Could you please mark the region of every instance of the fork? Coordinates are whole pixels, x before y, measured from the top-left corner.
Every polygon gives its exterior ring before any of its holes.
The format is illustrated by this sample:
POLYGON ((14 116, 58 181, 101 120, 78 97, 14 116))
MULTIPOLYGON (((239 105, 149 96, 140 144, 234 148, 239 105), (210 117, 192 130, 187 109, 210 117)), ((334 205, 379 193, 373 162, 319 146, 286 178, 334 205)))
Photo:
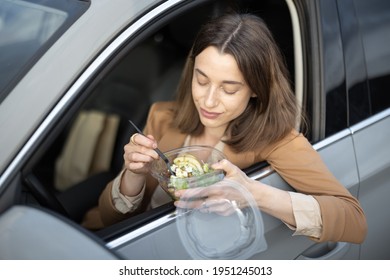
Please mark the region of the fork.
MULTIPOLYGON (((161 152, 162 151, 157 148, 155 149, 154 149, 160 157, 161 158, 163 159, 166 164, 171 175, 176 175, 176 173, 172 170, 171 165, 169 160, 165 155, 165 154, 161 152)), ((129 119, 130 124, 134 127, 137 132, 138 133, 145 136, 141 130, 130 120, 129 119)))

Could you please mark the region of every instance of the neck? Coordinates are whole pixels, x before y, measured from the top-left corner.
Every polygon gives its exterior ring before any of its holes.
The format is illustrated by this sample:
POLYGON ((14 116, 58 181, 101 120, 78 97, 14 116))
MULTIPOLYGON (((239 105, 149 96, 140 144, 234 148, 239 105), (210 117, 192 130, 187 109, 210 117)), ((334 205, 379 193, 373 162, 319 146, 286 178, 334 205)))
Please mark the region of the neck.
POLYGON ((223 137, 225 133, 225 129, 214 129, 205 127, 205 128, 202 134, 197 136, 192 136, 190 142, 191 145, 203 145, 214 146, 220 142, 223 137))

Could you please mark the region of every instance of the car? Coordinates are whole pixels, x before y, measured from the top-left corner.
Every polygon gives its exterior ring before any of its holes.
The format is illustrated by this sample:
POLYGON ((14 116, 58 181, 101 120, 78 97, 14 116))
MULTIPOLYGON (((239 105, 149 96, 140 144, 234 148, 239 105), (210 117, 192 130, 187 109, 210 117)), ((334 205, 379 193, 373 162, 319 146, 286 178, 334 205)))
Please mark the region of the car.
MULTIPOLYGON (((0 259, 196 259, 189 249, 177 225, 181 220, 172 201, 100 230, 88 230, 81 224, 84 213, 97 204, 99 195, 106 184, 116 176, 122 167, 123 146, 134 132, 127 121, 131 120, 141 128, 145 123, 149 107, 154 101, 172 100, 185 59, 197 30, 209 18, 229 11, 250 12, 263 18, 271 29, 287 63, 297 101, 308 119, 307 137, 334 175, 359 200, 367 218, 368 233, 364 243, 330 242, 317 243, 304 236, 295 236, 281 221, 261 212, 261 220, 266 248, 242 257, 246 259, 301 260, 344 259, 390 259, 390 222, 386 214, 390 212, 390 150, 388 142, 390 136, 390 2, 386 0, 156 0, 84 0, 20 0, 0 1, 0 259)), ((252 178, 286 190, 293 190, 266 162, 259 162, 244 170, 252 178)))

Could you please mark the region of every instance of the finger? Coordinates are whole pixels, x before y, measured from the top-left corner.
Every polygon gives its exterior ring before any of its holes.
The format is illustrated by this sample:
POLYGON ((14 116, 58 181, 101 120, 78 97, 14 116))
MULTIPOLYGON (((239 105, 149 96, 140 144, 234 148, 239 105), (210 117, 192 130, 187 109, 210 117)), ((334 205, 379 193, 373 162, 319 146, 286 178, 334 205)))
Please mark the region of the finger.
MULTIPOLYGON (((133 161, 141 161, 145 162, 146 161, 150 161, 149 158, 151 158, 151 160, 156 159, 158 159, 158 155, 155 150, 149 147, 146 147, 139 144, 135 145, 131 143, 124 145, 124 154, 125 160, 127 159, 133 161), (147 158, 144 157, 147 156, 147 158)), ((132 138, 137 140, 137 137, 132 138)))
POLYGON ((194 200, 201 199, 208 196, 208 188, 198 187, 200 188, 194 188, 178 190, 175 191, 175 195, 176 197, 181 199, 182 200, 194 200))
POLYGON ((177 208, 188 209, 199 209, 204 207, 204 199, 200 198, 196 198, 198 199, 189 200, 185 200, 181 199, 174 202, 174 204, 177 208))
POLYGON ((231 162, 226 159, 224 159, 220 161, 215 163, 211 166, 214 169, 218 169, 222 170, 227 174, 235 173, 234 172, 237 167, 231 163, 231 162))
POLYGON ((228 216, 233 214, 238 208, 236 203, 231 201, 227 199, 220 198, 216 199, 202 198, 204 199, 188 200, 183 200, 175 201, 175 206, 179 208, 188 209, 196 209, 203 213, 214 213, 223 216, 228 216))
POLYGON ((129 162, 127 165, 128 169, 132 171, 141 171, 146 168, 148 164, 147 163, 137 162, 129 162))
MULTIPOLYGON (((223 180, 207 187, 192 188, 183 190, 176 190, 174 193, 175 197, 176 197, 182 201, 188 202, 189 201, 194 201, 201 200, 205 198, 209 201, 213 200, 218 201, 222 200, 237 201, 244 205, 245 198, 243 196, 242 192, 237 188, 237 184, 229 180, 223 180)), ((193 208, 199 205, 193 205, 187 206, 193 208)))
POLYGON ((223 180, 223 182, 225 182, 229 180, 234 181, 240 185, 245 187, 249 182, 250 180, 242 170, 238 167, 227 160, 223 160, 213 165, 212 168, 220 169, 224 170, 225 174, 225 176, 223 180))
POLYGON ((157 148, 157 144, 153 136, 151 135, 146 136, 139 133, 135 133, 130 137, 129 144, 137 145, 146 147, 150 149, 154 149, 157 148))
POLYGON ((152 150, 150 150, 150 152, 139 153, 137 152, 126 152, 124 155, 124 160, 127 165, 131 163, 141 163, 145 165, 150 163, 158 157, 158 154, 157 156, 153 153, 156 153, 152 150))

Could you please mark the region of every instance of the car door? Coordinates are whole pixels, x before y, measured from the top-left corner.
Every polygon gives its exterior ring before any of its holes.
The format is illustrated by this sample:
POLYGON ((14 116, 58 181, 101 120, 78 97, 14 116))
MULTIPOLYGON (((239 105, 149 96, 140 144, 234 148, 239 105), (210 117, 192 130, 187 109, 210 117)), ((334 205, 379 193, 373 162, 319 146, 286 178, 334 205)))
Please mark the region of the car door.
MULTIPOLYGON (((59 80, 70 86, 64 94, 58 92, 54 86, 47 91, 60 98, 53 109, 45 108, 50 112, 28 147, 27 154, 19 164, 23 168, 18 177, 13 178, 13 187, 6 188, 16 193, 22 189, 22 203, 27 205, 36 204, 55 211, 73 222, 80 223, 86 204, 85 200, 93 196, 97 198, 99 191, 96 186, 103 187, 118 171, 118 164, 108 172, 91 176, 64 192, 56 188, 53 182, 58 157, 67 142, 80 115, 91 108, 102 110, 106 113, 123 113, 123 139, 118 139, 118 149, 114 154, 122 158, 123 141, 127 141, 130 134, 127 118, 137 119, 137 125, 142 125, 151 101, 169 99, 175 84, 180 75, 180 70, 192 39, 189 35, 193 36, 201 23, 216 12, 222 12, 226 9, 227 1, 168 1, 149 5, 149 10, 140 4, 147 11, 133 22, 122 24, 128 26, 115 34, 110 34, 107 45, 103 44, 104 39, 99 36, 101 51, 94 49, 94 57, 83 49, 74 57, 79 59, 88 54, 88 63, 83 61, 76 80, 70 79, 68 71, 61 78, 53 72, 53 81, 59 80), (170 55, 159 53, 167 49, 171 51, 170 55), (173 43, 179 47, 177 51, 172 47, 173 43), (70 81, 63 81, 66 77, 70 81)), ((171 203, 93 233, 111 249, 124 258, 149 259, 187 259, 192 257, 188 252, 186 246, 181 244, 176 225, 178 216, 171 203)), ((292 237, 289 229, 277 219, 263 215, 266 229, 265 236, 272 241, 267 246, 274 249, 253 258, 280 258, 291 259, 296 258, 313 243, 304 237, 292 237), (286 254, 286 246, 291 248, 286 254)), ((294 59, 291 46, 292 34, 288 5, 283 1, 274 1, 272 5, 267 2, 251 2, 254 6, 247 6, 247 1, 237 1, 242 4, 244 10, 252 8, 254 12, 263 11, 262 15, 270 23, 286 55, 290 71, 294 73, 294 59)), ((264 179, 284 189, 291 189, 277 174, 270 171, 271 175, 264 179)), ((250 170, 251 176, 263 177, 268 171, 256 165, 250 170)), ((97 6, 91 6, 96 8, 94 16, 89 15, 91 21, 101 13, 97 6)), ((58 61, 65 65, 64 57, 57 57, 58 61)), ((72 45, 79 43, 72 39, 72 45)), ((80 148, 81 156, 85 152, 80 148)), ((76 25, 75 29, 83 29, 76 25)), ((10 199, 7 203, 13 204, 10 199)), ((58 49, 52 51, 58 53, 58 49)), ((301 81, 302 77, 295 81, 301 81)))
MULTIPOLYGON (((187 259, 192 258, 180 236, 177 223, 177 213, 173 210, 167 210, 168 213, 130 232, 124 234, 119 237, 109 240, 108 246, 126 258, 133 259, 187 259)), ((262 218, 264 229, 264 235, 267 245, 267 249, 254 254, 249 258, 258 259, 358 259, 359 245, 340 242, 327 242, 318 244, 303 236, 292 236, 292 231, 279 220, 263 213, 262 218)), ((358 196, 359 181, 351 132, 346 126, 341 128, 337 127, 331 137, 324 138, 325 126, 315 125, 315 132, 322 140, 316 142, 314 146, 319 152, 330 169, 341 182, 350 190, 353 195, 358 196), (343 157, 338 156, 342 153, 343 157)), ((265 164, 255 166, 247 171, 251 177, 284 190, 293 190, 290 186, 276 173, 265 164)), ((288 1, 289 10, 293 17, 305 14, 307 8, 316 10, 318 6, 309 4, 299 11, 292 2, 288 1)), ((295 84, 298 89, 302 78, 299 74, 304 72, 300 68, 304 63, 298 59, 295 67, 296 77, 295 84)), ((321 13, 314 13, 306 24, 321 25, 325 21, 318 17, 323 15, 322 10, 321 13)), ((326 89, 316 89, 310 97, 316 101, 320 100, 326 89)), ((326 19, 331 22, 334 18, 336 6, 328 6, 324 4, 330 18, 326 19)), ((306 63, 312 63, 311 67, 318 67, 312 59, 315 55, 319 56, 324 54, 320 52, 307 58, 306 63)), ((326 39, 332 39, 328 43, 333 43, 336 35, 340 41, 340 34, 327 34, 326 39)), ((298 30, 306 30, 302 27, 296 26, 294 36, 307 36, 300 34, 298 30)), ((325 112, 325 101, 321 104, 323 111, 315 112, 316 118, 325 112)), ((313 42, 305 42, 307 48, 311 44, 318 45, 318 41, 313 42)), ((314 78, 322 81, 329 76, 314 78)), ((342 50, 338 48, 339 54, 342 58, 342 50)), ((334 60, 328 60, 327 67, 334 60)), ((314 34, 313 38, 318 38, 319 34, 314 34)), ((296 50, 303 47, 295 45, 296 50)), ((315 75, 309 72, 310 77, 315 75)), ((346 95, 344 90, 342 98, 346 95)), ((326 47, 321 45, 321 50, 326 47)), ((324 73, 318 69, 318 73, 324 73)), ((307 85, 312 87, 314 83, 307 85)), ((124 222, 123 227, 128 223, 124 222)))
POLYGON ((354 6, 359 23, 361 38, 361 43, 364 49, 367 91, 367 117, 351 127, 356 154, 360 183, 359 199, 366 214, 368 225, 368 234, 366 240, 361 246, 361 259, 390 259, 390 239, 387 233, 390 228, 390 224, 387 214, 390 210, 388 201, 390 197, 390 179, 389 175, 390 167, 390 149, 389 145, 390 129, 390 100, 389 96, 390 78, 390 51, 387 47, 390 43, 390 2, 377 0, 372 2, 368 5, 367 1, 354 0, 354 6))
MULTIPOLYGON (((366 215, 368 226, 368 234, 364 243, 360 245, 358 254, 360 259, 385 259, 389 257, 389 249, 382 244, 388 243, 388 238, 384 233, 390 227, 385 214, 389 210, 387 205, 389 178, 385 175, 389 168, 389 154, 390 150, 386 142, 389 136, 389 98, 387 93, 389 85, 389 50, 385 47, 390 41, 389 33, 390 7, 387 1, 376 1, 370 5, 365 1, 322 1, 320 4, 323 17, 322 41, 324 45, 324 71, 326 111, 325 136, 336 137, 338 130, 345 128, 345 132, 349 139, 350 145, 348 149, 339 151, 342 156, 337 158, 344 162, 344 157, 349 155, 351 161, 343 163, 350 166, 357 165, 353 175, 356 187, 352 188, 352 192, 359 200, 366 215), (338 17, 326 22, 326 18, 332 19, 332 14, 338 17), (334 12, 327 9, 333 5, 334 12)), ((335 160, 338 154, 334 154, 333 163, 329 164, 331 168, 338 165, 335 160)), ((343 166, 339 166, 333 173, 345 172, 343 166)))
MULTIPOLYGON (((69 26, 64 35, 58 38, 16 85, 1 105, 1 116, 13 121, 1 123, 3 131, 9 138, 1 138, 6 149, 2 150, 1 167, 3 172, 0 179, 1 209, 5 229, 13 227, 9 220, 18 211, 26 213, 26 217, 32 216, 43 223, 37 229, 37 235, 48 226, 55 216, 46 219, 47 215, 39 212, 14 208, 14 204, 23 204, 29 208, 38 207, 47 208, 72 222, 80 223, 83 212, 90 206, 88 201, 92 196, 95 201, 99 193, 97 185, 104 186, 117 170, 119 164, 113 163, 113 169, 87 178, 68 192, 56 188, 55 178, 58 159, 73 130, 73 125, 84 110, 98 109, 110 114, 112 107, 125 118, 137 119, 137 124, 143 124, 150 101, 171 98, 172 90, 180 74, 179 70, 192 39, 184 35, 193 36, 199 26, 214 10, 221 11, 226 8, 226 1, 187 1, 171 0, 167 1, 132 1, 92 3, 81 19, 69 26), (164 30, 165 23, 178 15, 183 15, 186 25, 177 23, 172 27, 180 30, 164 30), (172 51, 171 41, 184 50, 173 51, 171 56, 157 55, 161 51, 167 49, 172 51), (183 12, 197 7, 201 9, 189 20, 183 12), (165 45, 164 36, 170 37, 170 32, 178 34, 165 45), (115 16, 115 21, 109 23, 101 19, 109 20, 107 13, 115 16), (160 62, 166 63, 169 67, 161 68, 160 62), (125 68, 114 68, 119 64, 125 68), (161 79, 154 79, 157 73, 161 79), (157 46, 151 51, 150 45, 157 46), (128 100, 124 102, 124 92, 128 100), (149 86, 157 87, 153 91, 149 86), (132 54, 126 56, 130 49, 132 54), (205 8, 209 14, 203 13, 205 8), (163 32, 155 32, 161 28, 163 32), (164 94, 163 88, 168 94, 164 94)), ((171 204, 126 222, 131 223, 131 227, 118 228, 121 224, 94 234, 103 240, 121 240, 128 234, 134 237, 141 228, 150 230, 149 235, 164 242, 164 235, 154 235, 153 226, 162 219, 171 217, 174 209, 171 204)), ((128 141, 128 124, 126 119, 122 139, 118 139, 118 151, 123 149, 123 141, 128 141)), ((58 223, 53 225, 53 231, 68 228, 64 231, 72 232, 71 228, 58 223)), ((149 258, 153 258, 155 250, 145 251, 149 258)), ((80 158, 84 161, 85 149, 80 149, 80 158)), ((22 220, 19 228, 15 224, 15 230, 24 228, 22 220)), ((121 152, 114 152, 121 158, 121 152)), ((34 258, 34 251, 29 257, 34 258)), ((37 252, 36 257, 42 256, 37 252)), ((55 251, 52 257, 56 257, 55 251)))
MULTIPOLYGON (((359 199, 366 214, 368 222, 368 235, 366 241, 361 245, 342 242, 328 242, 317 244, 304 237, 296 236, 292 237, 289 229, 278 220, 263 213, 264 233, 267 249, 250 257, 256 259, 364 259, 387 258, 389 251, 386 246, 388 224, 386 219, 388 192, 389 148, 386 143, 389 131, 389 100, 386 91, 388 87, 388 53, 386 47, 378 49, 378 45, 387 47, 389 8, 380 1, 369 8, 364 1, 326 1, 295 1, 302 38, 308 39, 302 44, 303 54, 305 79, 307 110, 310 116, 311 128, 310 134, 314 147, 320 154, 331 171, 352 194, 359 199), (369 19, 377 18, 376 25, 369 19)), ((108 240, 108 246, 128 258, 153 259, 157 258, 172 259, 191 258, 178 233, 176 222, 176 214, 172 208, 162 209, 168 213, 119 237, 108 240)), ((286 190, 292 190, 280 177, 267 166, 257 166, 248 173, 253 178, 286 190)), ((294 8, 290 8, 290 12, 294 14, 294 8)), ((300 74, 299 66, 295 72, 300 74)))
POLYGON ((0 252, 0 260, 27 260, 29 259, 42 260, 117 260, 121 258, 111 251, 95 236, 85 231, 81 231, 78 227, 66 220, 62 219, 50 212, 41 209, 20 205, 11 207, 0 216, 0 252))
MULTIPOLYGON (((84 59, 79 69, 75 64, 62 75, 54 75, 53 83, 42 85, 44 92, 52 92, 52 107, 45 108, 42 119, 37 120, 39 129, 30 140, 20 155, 9 176, 1 182, 8 187, 2 194, 2 211, 17 201, 25 205, 37 204, 55 211, 67 219, 80 223, 83 213, 90 205, 84 199, 99 195, 96 186, 102 187, 117 174, 122 162, 113 162, 114 170, 89 177, 68 192, 51 192, 53 171, 59 151, 66 141, 73 123, 84 109, 97 108, 111 113, 114 107, 116 113, 123 113, 123 122, 119 125, 123 130, 114 154, 121 158, 123 146, 130 134, 127 118, 137 119, 137 125, 143 125, 150 102, 172 98, 172 90, 180 76, 180 70, 194 33, 201 22, 214 13, 225 9, 227 1, 172 1, 134 1, 142 11, 134 10, 131 4, 125 6, 131 13, 133 20, 126 19, 125 12, 120 13, 122 24, 118 21, 106 28, 102 22, 99 26, 104 31, 93 45, 93 54, 88 53, 84 48, 75 53, 74 60, 84 59), (186 12, 194 11, 191 18, 186 12), (70 70, 78 68, 76 74, 70 70), (124 94, 128 97, 125 103, 124 94)), ((255 12, 262 11, 261 15, 269 22, 286 56, 300 102, 305 101, 312 123, 311 139, 326 163, 334 174, 354 195, 358 194, 358 175, 351 131, 346 125, 331 127, 333 132, 326 137, 324 92, 329 88, 327 83, 333 76, 321 76, 322 70, 339 69, 329 53, 326 64, 318 64, 323 58, 324 50, 331 46, 337 51, 339 46, 332 35, 327 33, 332 44, 320 45, 319 35, 315 31, 321 26, 322 10, 328 7, 327 24, 334 22, 338 24, 331 15, 336 15, 335 1, 321 1, 323 8, 312 1, 282 1, 275 1, 239 1, 243 9, 255 12), (293 46, 293 36, 297 43, 293 46), (327 7, 327 2, 334 3, 327 7), (341 152, 343 156, 339 162, 341 152)), ((113 251, 124 258, 133 259, 189 259, 193 257, 181 240, 177 225, 178 215, 172 202, 93 233, 113 251)), ((358 246, 344 243, 327 243, 317 244, 304 236, 292 236, 292 232, 281 221, 262 213, 266 249, 250 256, 255 259, 357 259, 358 246)), ((267 164, 261 163, 246 170, 251 177, 286 190, 292 190, 267 164)), ((105 13, 92 4, 95 17, 89 14, 87 19, 97 23, 97 16, 105 13)), ((62 49, 60 44, 46 59, 52 58, 62 49)), ((66 49, 68 54, 78 46, 76 40, 72 40, 71 48, 66 49)), ((58 64, 66 64, 66 58, 58 59, 58 64)), ((46 64, 40 64, 35 71, 42 70, 46 64)), ((112 12, 119 7, 110 5, 112 12)), ((345 117, 343 111, 335 116, 345 117)), ((31 96, 39 96, 35 89, 31 96)), ((81 23, 74 29, 83 29, 81 23)), ((56 69, 58 65, 54 64, 49 69, 56 69)), ((347 98, 343 95, 336 95, 340 99, 347 98)), ((338 106, 342 110, 346 110, 346 106, 338 106)), ((84 28, 91 28, 88 23, 84 28)), ((338 83, 335 89, 340 90, 338 83)))

